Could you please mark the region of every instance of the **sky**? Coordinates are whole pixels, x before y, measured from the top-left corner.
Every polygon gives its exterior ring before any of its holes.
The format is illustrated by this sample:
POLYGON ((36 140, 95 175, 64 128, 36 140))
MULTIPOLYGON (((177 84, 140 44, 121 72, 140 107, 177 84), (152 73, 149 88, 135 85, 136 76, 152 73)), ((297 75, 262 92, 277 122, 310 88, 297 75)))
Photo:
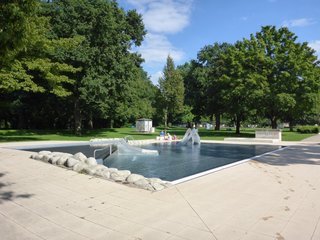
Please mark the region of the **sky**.
POLYGON ((320 0, 118 0, 119 6, 126 10, 135 9, 141 14, 147 31, 147 34, 141 46, 133 50, 140 53, 145 60, 143 67, 150 77, 153 83, 156 85, 165 65, 167 56, 170 55, 177 66, 184 63, 197 58, 197 53, 205 46, 218 42, 234 43, 260 31, 262 26, 269 25, 274 25, 279 28, 284 26, 287 27, 298 36, 298 42, 308 42, 310 47, 316 50, 319 57, 320 55, 320 0))

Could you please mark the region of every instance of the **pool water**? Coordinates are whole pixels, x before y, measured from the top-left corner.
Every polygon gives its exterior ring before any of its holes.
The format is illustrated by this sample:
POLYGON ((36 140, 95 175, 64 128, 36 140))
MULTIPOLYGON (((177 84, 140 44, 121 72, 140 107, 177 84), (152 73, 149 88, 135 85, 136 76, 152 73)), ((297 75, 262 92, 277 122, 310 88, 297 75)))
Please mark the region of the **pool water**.
POLYGON ((163 180, 172 181, 222 166, 255 156, 281 148, 280 146, 257 145, 245 145, 203 143, 200 145, 181 145, 178 143, 159 143, 140 146, 146 149, 159 150, 159 156, 145 155, 139 155, 135 156, 129 155, 121 155, 113 154, 102 162, 108 167, 130 170, 133 173, 141 174, 146 177, 157 177, 163 180))
MULTIPOLYGON (((109 153, 109 148, 97 153, 96 157, 99 164, 103 164, 108 167, 117 168, 120 170, 129 170, 133 173, 140 174, 146 177, 157 177, 169 181, 173 181, 233 163, 281 148, 280 146, 262 145, 248 145, 201 143, 201 145, 183 145, 176 142, 170 143, 159 143, 139 146, 145 149, 158 150, 159 156, 151 155, 123 155, 115 153, 103 160, 109 153)), ((38 152, 43 150, 63 152, 74 154, 78 152, 82 152, 88 157, 92 157, 95 149, 89 146, 88 143, 76 144, 78 145, 71 144, 48 146, 39 146, 19 148, 18 149, 38 152)))

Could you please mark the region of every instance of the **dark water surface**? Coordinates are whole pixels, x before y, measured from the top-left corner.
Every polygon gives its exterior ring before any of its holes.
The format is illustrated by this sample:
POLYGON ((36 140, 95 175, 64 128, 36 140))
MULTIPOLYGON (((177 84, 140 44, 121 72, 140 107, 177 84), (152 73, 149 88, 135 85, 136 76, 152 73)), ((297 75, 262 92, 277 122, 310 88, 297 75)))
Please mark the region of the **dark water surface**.
POLYGON ((158 144, 144 145, 140 147, 147 149, 159 150, 159 156, 145 155, 139 155, 135 156, 129 155, 121 155, 113 154, 104 161, 104 165, 120 169, 126 169, 134 173, 140 174, 146 177, 158 177, 164 180, 172 181, 225 165, 232 163, 258 155, 281 148, 278 146, 256 145, 215 144, 211 143, 203 143, 200 145, 181 145, 177 143, 162 143, 158 144))
MULTIPOLYGON (((110 167, 117 168, 121 170, 129 170, 133 173, 141 174, 146 177, 157 177, 168 181, 172 181, 222 166, 265 153, 281 148, 280 146, 256 145, 217 144, 213 143, 203 143, 200 145, 183 145, 174 142, 172 143, 159 143, 139 146, 145 149, 159 150, 159 156, 149 155, 121 155, 116 152, 104 160, 98 158, 104 158, 109 151, 108 147, 105 151, 96 153, 98 162, 110 167)), ((87 157, 92 157, 95 149, 91 147, 87 144, 49 147, 41 146, 42 147, 25 148, 21 150, 33 151, 38 152, 42 150, 65 152, 73 154, 80 152, 84 153, 87 157)))

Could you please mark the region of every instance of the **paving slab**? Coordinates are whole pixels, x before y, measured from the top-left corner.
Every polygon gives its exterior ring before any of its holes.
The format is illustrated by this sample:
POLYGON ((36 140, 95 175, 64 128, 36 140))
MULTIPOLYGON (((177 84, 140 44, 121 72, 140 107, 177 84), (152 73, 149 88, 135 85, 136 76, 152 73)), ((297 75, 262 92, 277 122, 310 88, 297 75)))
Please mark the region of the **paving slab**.
POLYGON ((311 145, 291 146, 277 152, 265 155, 242 164, 175 185, 159 192, 151 192, 135 188, 77 173, 29 158, 30 152, 9 149, 10 143, 0 145, 0 235, 6 239, 164 239, 227 239, 287 239, 292 240, 319 239, 320 233, 320 148, 313 140, 311 145))

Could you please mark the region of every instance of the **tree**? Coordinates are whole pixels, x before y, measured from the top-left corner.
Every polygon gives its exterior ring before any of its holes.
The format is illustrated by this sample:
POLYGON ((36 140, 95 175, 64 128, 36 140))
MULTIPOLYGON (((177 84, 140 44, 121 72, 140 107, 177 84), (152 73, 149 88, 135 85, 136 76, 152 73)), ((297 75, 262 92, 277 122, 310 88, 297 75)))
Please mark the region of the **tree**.
POLYGON ((36 14, 37 10, 39 6, 37 0, 23 1, 11 0, 7 0, 0 3, 0 54, 0 68, 12 61, 19 52, 21 51, 28 45, 29 39, 33 35, 34 26, 32 26, 34 21, 33 20, 36 14))
POLYGON ((201 64, 200 64, 195 60, 191 60, 191 61, 180 66, 177 67, 183 79, 185 88, 184 100, 186 111, 190 111, 190 113, 186 114, 190 117, 183 117, 183 122, 187 122, 198 121, 202 118, 202 116, 206 115, 206 88, 205 90, 206 77, 204 69, 201 64), (190 119, 192 115, 194 119, 190 119))
POLYGON ((15 126, 21 128, 26 127, 27 119, 27 114, 25 111, 24 101, 30 98, 35 93, 49 94, 60 97, 64 97, 70 95, 70 90, 69 92, 66 87, 74 82, 66 75, 69 73, 74 73, 79 70, 62 62, 56 61, 53 57, 57 44, 48 38, 48 30, 50 27, 48 23, 48 19, 39 15, 41 8, 37 1, 7 1, 1 4, 0 18, 2 23, 0 33, 1 45, 0 50, 3 54, 0 58, 0 91, 1 95, 0 100, 5 109, 9 108, 16 109, 12 114, 17 114, 19 119, 15 126))
POLYGON ((184 88, 183 79, 179 71, 175 67, 173 59, 168 55, 166 64, 163 71, 163 76, 159 80, 159 85, 162 98, 164 123, 166 129, 168 122, 172 122, 175 121, 177 116, 184 111, 183 105, 184 101, 184 88))
POLYGON ((226 65, 224 74, 221 78, 220 83, 223 87, 221 93, 222 101, 226 102, 226 110, 232 117, 233 115, 236 125, 236 133, 239 134, 240 130, 241 122, 248 118, 249 116, 257 113, 257 108, 259 108, 259 102, 264 93, 264 81, 263 76, 257 75, 254 63, 258 62, 259 56, 256 54, 255 47, 251 44, 249 40, 244 39, 243 41, 239 41, 233 46, 228 48, 226 52, 221 56, 226 65))
POLYGON ((256 73, 262 77, 266 82, 264 90, 263 101, 263 109, 265 116, 269 118, 271 122, 272 128, 277 128, 277 120, 289 121, 291 128, 295 120, 311 111, 314 105, 319 89, 319 71, 316 69, 320 66, 314 51, 311 49, 306 42, 302 43, 297 42, 297 36, 284 27, 278 29, 274 26, 265 26, 254 36, 252 35, 250 41, 255 48, 256 54, 260 56, 257 62, 251 64, 255 66, 256 73))
POLYGON ((64 52, 60 56, 63 61, 75 67, 80 67, 81 71, 71 76, 76 82, 72 90, 72 97, 69 99, 73 102, 74 108, 74 126, 76 133, 80 132, 82 127, 81 124, 84 116, 90 117, 89 121, 92 121, 93 115, 97 118, 101 118, 109 121, 109 126, 113 126, 115 120, 122 122, 128 107, 127 95, 131 95, 132 83, 137 78, 141 76, 139 71, 142 60, 139 55, 130 50, 133 45, 139 46, 145 34, 144 27, 141 16, 133 10, 126 12, 118 6, 117 1, 94 0, 96 1, 82 0, 60 0, 47 4, 47 10, 46 15, 51 17, 52 34, 56 39, 65 38, 74 38, 80 36, 84 39, 77 48, 72 48, 64 52))
POLYGON ((38 15, 40 8, 38 1, 31 0, 29 1, 7 1, 0 4, 0 22, 1 20, 0 39, 1 44, 0 47, 0 91, 8 93, 20 90, 24 91, 43 92, 47 89, 51 92, 57 95, 65 95, 70 94, 61 85, 66 82, 69 83, 72 82, 63 73, 76 71, 76 69, 63 63, 52 61, 51 57, 55 49, 52 41, 49 40, 46 35, 49 27, 47 19, 38 15), (46 79, 45 83, 37 78, 46 79))
POLYGON ((223 85, 223 81, 221 79, 223 75, 226 70, 226 65, 222 56, 231 45, 227 43, 218 44, 220 43, 215 43, 212 45, 208 45, 202 48, 199 52, 197 57, 199 62, 204 70, 205 76, 204 89, 204 93, 206 100, 206 111, 211 119, 214 114, 215 118, 215 130, 220 130, 220 119, 223 112, 225 112, 226 105, 222 95, 224 86, 223 85))

